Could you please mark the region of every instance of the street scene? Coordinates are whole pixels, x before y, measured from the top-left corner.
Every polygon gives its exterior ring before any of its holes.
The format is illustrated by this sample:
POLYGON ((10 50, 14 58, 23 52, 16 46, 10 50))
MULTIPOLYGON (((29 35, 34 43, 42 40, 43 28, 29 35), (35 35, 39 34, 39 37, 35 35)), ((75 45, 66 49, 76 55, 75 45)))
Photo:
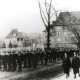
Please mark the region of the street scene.
POLYGON ((78 0, 45 0, 0 0, 0 80, 80 80, 80 3, 79 5, 80 1, 78 0))

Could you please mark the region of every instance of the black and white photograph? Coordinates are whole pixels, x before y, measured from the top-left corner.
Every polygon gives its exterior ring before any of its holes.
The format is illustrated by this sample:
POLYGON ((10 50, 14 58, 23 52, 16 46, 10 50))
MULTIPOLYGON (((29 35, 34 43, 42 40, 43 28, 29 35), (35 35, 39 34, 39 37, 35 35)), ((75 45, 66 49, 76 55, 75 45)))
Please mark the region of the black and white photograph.
POLYGON ((80 0, 0 0, 0 80, 80 80, 80 0))

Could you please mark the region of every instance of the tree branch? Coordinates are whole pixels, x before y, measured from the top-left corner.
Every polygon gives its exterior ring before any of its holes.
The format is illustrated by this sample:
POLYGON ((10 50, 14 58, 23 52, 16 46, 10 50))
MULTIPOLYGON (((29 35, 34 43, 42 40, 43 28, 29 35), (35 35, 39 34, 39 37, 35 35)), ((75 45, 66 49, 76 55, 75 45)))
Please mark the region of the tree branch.
POLYGON ((40 12, 41 17, 44 24, 47 29, 47 26, 42 15, 41 10, 41 5, 39 0, 38 0, 40 12))

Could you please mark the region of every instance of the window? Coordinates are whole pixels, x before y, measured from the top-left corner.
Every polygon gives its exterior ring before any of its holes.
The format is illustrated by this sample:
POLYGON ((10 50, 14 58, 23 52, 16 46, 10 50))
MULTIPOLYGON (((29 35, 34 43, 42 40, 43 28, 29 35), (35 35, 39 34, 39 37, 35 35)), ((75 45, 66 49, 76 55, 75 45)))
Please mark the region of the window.
POLYGON ((67 37, 65 37, 65 41, 68 41, 70 39, 67 37))
POLYGON ((73 23, 73 21, 70 22, 73 23))
POLYGON ((60 30, 62 28, 59 26, 58 25, 57 30, 60 30))
POLYGON ((64 35, 67 35, 67 32, 64 32, 64 35))
POLYGON ((13 36, 15 37, 16 35, 14 32, 13 36))
POLYGON ((23 38, 20 40, 23 41, 23 38))
POLYGON ((16 40, 19 41, 19 38, 16 40))
POLYGON ((18 38, 17 41, 23 41, 23 38, 18 38))
POLYGON ((57 32, 58 37, 60 34, 60 32, 57 32))
POLYGON ((60 33, 57 34, 60 35, 60 33))
POLYGON ((57 41, 61 41, 61 39, 59 38, 57 38, 57 41))

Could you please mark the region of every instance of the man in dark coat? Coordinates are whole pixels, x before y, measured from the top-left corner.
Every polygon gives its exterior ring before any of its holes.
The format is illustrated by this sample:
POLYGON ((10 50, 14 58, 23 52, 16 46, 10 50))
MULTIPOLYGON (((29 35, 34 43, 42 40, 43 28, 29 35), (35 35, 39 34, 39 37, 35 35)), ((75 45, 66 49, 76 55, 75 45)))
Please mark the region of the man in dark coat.
POLYGON ((3 71, 7 71, 7 56, 5 52, 5 55, 2 56, 2 60, 3 66, 3 71))
MULTIPOLYGON (((74 51, 74 56, 72 60, 72 66, 74 74, 74 78, 76 78, 76 73, 80 74, 79 73, 80 61, 80 60, 77 56, 75 52, 74 51)), ((79 74, 79 76, 80 76, 80 75, 79 74)))
POLYGON ((0 54, 0 70, 1 68, 2 56, 0 52, 0 54))
POLYGON ((17 61, 18 63, 19 69, 18 70, 19 72, 22 71, 22 56, 21 52, 19 52, 17 61))
POLYGON ((32 55, 33 57, 32 52, 28 51, 26 55, 27 57, 28 64, 28 68, 31 68, 32 64, 31 66, 32 57, 32 55))
POLYGON ((44 52, 41 51, 40 54, 40 60, 42 66, 43 64, 43 62, 44 52))
POLYGON ((13 71, 16 71, 17 64, 16 61, 17 60, 15 52, 14 54, 13 52, 12 59, 13 71))
POLYGON ((65 56, 63 59, 63 65, 64 73, 66 74, 66 78, 69 77, 70 68, 71 66, 71 62, 69 58, 65 52, 64 56, 65 56))
POLYGON ((37 58, 37 54, 35 50, 33 53, 32 51, 33 57, 32 55, 33 64, 33 68, 37 68, 37 63, 38 59, 37 58))

